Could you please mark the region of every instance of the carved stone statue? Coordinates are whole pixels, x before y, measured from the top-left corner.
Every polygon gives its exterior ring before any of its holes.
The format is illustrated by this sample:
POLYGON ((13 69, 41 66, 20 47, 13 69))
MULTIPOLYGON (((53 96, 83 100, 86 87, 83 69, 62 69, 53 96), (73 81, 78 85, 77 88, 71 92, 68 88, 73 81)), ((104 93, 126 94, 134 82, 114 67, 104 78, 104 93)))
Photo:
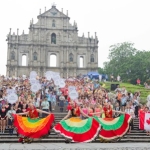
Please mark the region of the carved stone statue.
POLYGON ((52 27, 55 27, 55 21, 52 22, 52 27))
POLYGON ((70 62, 73 62, 73 57, 70 57, 70 62))
POLYGON ((52 44, 56 44, 56 35, 54 34, 52 34, 51 41, 52 44))
POLYGON ((73 62, 73 54, 70 54, 69 59, 70 62, 73 62))
POLYGON ((11 60, 15 60, 15 53, 13 51, 11 54, 11 60))
POLYGON ((94 62, 94 57, 95 56, 91 55, 91 62, 94 62))
POLYGON ((33 55, 33 60, 37 60, 37 54, 35 52, 33 55))

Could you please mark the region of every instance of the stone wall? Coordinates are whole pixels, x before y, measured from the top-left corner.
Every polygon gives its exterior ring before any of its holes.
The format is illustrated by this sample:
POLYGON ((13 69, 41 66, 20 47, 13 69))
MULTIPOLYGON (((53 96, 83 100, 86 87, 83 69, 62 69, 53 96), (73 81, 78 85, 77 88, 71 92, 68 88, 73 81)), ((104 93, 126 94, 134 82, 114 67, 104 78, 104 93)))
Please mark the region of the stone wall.
POLYGON ((8 45, 7 54, 7 76, 11 76, 15 74, 16 76, 24 74, 29 74, 32 69, 36 71, 41 75, 48 69, 50 69, 53 71, 61 72, 61 76, 73 76, 79 74, 85 74, 89 71, 93 70, 93 69, 97 71, 98 65, 98 39, 95 32, 95 38, 91 37, 89 32, 88 34, 88 38, 84 37, 84 34, 82 37, 78 37, 78 28, 76 23, 70 25, 68 14, 65 15, 64 13, 59 11, 54 5, 52 8, 48 10, 43 13, 38 15, 38 22, 36 23, 32 20, 30 23, 29 34, 24 34, 24 30, 20 36, 18 28, 16 33, 11 34, 11 28, 7 38, 8 45), (54 67, 50 66, 50 61, 51 55, 56 55, 56 66, 54 67), (80 57, 84 58, 83 59, 83 68, 80 68, 80 57), (23 57, 26 62, 23 67, 22 65, 23 57), (91 56, 94 57, 91 63, 91 56))

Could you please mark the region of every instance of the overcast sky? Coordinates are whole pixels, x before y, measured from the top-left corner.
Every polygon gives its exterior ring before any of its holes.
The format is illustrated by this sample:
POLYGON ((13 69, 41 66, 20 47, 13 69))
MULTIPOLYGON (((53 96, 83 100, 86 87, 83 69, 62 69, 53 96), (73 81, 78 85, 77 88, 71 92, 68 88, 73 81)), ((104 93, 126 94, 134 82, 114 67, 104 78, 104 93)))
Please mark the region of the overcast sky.
POLYGON ((19 28, 19 34, 22 34, 23 29, 27 35, 30 21, 33 17, 35 23, 37 20, 37 16, 39 13, 39 9, 41 9, 43 14, 45 6, 47 10, 51 8, 53 2, 54 4, 55 2, 57 9, 61 10, 62 7, 66 15, 66 10, 68 10, 71 24, 75 21, 77 22, 79 31, 79 37, 83 34, 87 37, 89 31, 91 36, 94 36, 94 32, 97 32, 98 37, 99 41, 99 66, 101 67, 103 66, 103 62, 107 61, 109 46, 113 44, 122 42, 126 41, 135 43, 135 48, 142 50, 150 50, 150 0, 53 0, 55 1, 47 0, 2 0, 0 7, 1 20, 0 29, 0 48, 1 52, 0 57, 1 62, 0 65, 0 74, 6 74, 7 49, 6 35, 9 33, 9 28, 12 28, 12 32, 17 32, 17 28, 19 28))

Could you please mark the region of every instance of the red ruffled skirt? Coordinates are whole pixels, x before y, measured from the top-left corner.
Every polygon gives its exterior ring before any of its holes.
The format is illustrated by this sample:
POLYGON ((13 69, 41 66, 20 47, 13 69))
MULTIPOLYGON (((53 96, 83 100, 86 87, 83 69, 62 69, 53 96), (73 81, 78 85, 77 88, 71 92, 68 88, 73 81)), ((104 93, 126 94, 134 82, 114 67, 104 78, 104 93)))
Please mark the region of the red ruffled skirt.
POLYGON ((23 117, 15 114, 14 116, 13 114, 14 118, 14 125, 17 129, 18 134, 22 135, 26 137, 33 138, 41 138, 43 136, 48 134, 52 125, 52 124, 54 121, 54 115, 52 114, 48 115, 47 117, 42 119, 38 118, 36 119, 32 119, 28 117, 23 117))
POLYGON ((119 138, 126 134, 127 130, 128 132, 130 122, 132 118, 130 115, 126 114, 124 115, 122 115, 116 118, 99 118, 95 116, 93 117, 101 124, 102 128, 99 134, 99 137, 105 140, 111 140, 119 138))
POLYGON ((100 125, 94 118, 89 118, 84 120, 80 120, 82 119, 76 117, 72 117, 72 118, 65 120, 60 121, 60 123, 59 123, 53 128, 55 132, 59 133, 65 137, 69 139, 70 139, 71 142, 89 142, 93 140, 98 136, 100 129, 101 126, 100 125))

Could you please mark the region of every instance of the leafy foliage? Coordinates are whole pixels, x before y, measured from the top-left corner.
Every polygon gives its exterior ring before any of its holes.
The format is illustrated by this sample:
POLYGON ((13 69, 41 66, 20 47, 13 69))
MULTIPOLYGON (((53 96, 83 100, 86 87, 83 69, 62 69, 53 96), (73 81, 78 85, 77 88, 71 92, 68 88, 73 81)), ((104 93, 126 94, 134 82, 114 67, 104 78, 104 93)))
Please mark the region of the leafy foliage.
POLYGON ((125 43, 119 43, 115 45, 110 46, 109 53, 109 57, 110 61, 109 62, 105 62, 104 65, 103 72, 109 75, 109 76, 113 74, 115 78, 118 75, 120 75, 122 80, 125 82, 129 82, 135 84, 138 77, 141 81, 143 83, 150 78, 150 52, 148 51, 140 51, 135 48, 133 43, 123 42, 125 43))

